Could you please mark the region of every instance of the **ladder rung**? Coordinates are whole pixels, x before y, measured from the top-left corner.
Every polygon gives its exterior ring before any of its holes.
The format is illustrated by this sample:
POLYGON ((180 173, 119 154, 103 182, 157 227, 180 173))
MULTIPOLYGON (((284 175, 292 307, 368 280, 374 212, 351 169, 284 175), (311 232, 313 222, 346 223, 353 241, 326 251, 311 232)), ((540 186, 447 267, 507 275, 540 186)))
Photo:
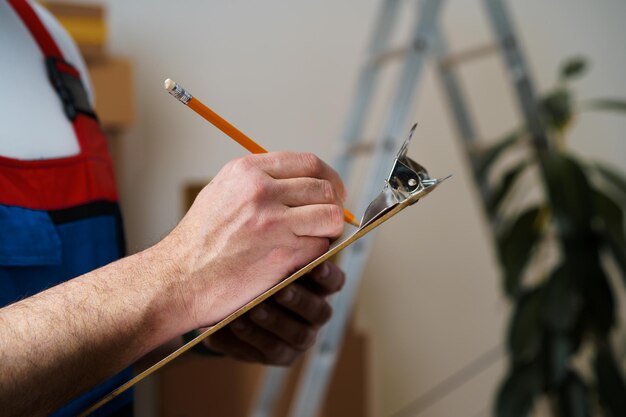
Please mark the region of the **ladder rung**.
POLYGON ((377 147, 382 147, 383 151, 395 151, 395 147, 393 139, 388 139, 381 142, 371 141, 362 141, 346 146, 341 154, 345 157, 350 157, 373 153, 377 147))
POLYGON ((417 39, 410 44, 411 45, 393 48, 385 52, 380 53, 380 54, 372 59, 371 64, 373 66, 377 66, 382 65, 387 62, 393 60, 400 58, 404 56, 409 52, 416 50, 426 50, 427 46, 427 41, 424 39, 417 39))
POLYGON ((442 67, 447 68, 457 65, 464 62, 474 60, 492 54, 496 52, 500 49, 500 44, 496 43, 491 43, 489 44, 475 47, 456 53, 451 54, 441 59, 439 63, 442 67))
POLYGON ((355 156, 370 153, 374 151, 376 147, 376 143, 372 141, 366 142, 360 142, 352 144, 344 148, 342 155, 347 156, 355 156))

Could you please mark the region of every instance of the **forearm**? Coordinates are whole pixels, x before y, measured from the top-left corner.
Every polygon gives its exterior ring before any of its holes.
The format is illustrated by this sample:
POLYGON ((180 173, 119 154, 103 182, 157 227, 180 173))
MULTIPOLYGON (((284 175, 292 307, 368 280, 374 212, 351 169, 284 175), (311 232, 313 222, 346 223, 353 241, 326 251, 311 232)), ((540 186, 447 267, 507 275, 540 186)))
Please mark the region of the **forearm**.
POLYGON ((180 321, 164 320, 169 315, 182 314, 177 309, 181 303, 172 302, 176 295, 173 274, 167 261, 148 250, 77 278, 4 308, 0 310, 0 405, 3 415, 44 415, 64 404, 70 399, 126 367, 139 357, 186 330, 180 321))

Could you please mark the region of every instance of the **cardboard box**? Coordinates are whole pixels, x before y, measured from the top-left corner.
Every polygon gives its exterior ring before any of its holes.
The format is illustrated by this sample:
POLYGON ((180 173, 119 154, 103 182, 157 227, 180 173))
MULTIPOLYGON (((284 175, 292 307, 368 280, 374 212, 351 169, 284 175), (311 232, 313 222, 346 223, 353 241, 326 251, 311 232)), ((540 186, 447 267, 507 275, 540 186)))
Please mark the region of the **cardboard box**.
POLYGON ((105 47, 108 35, 107 32, 105 10, 102 5, 92 4, 87 5, 70 2, 64 2, 50 1, 42 3, 58 20, 67 31, 77 44, 82 54, 86 61, 101 60, 105 58, 105 47))
POLYGON ((88 68, 95 94, 95 110, 104 129, 108 131, 116 131, 127 128, 132 122, 134 118, 134 91, 132 79, 132 70, 130 62, 126 60, 118 58, 107 58, 106 60, 95 62, 89 62, 88 68))
MULTIPOLYGON (((193 417, 212 416, 249 417, 260 386, 265 367, 255 364, 240 362, 227 358, 212 358, 200 357, 189 351, 185 357, 178 359, 157 374, 157 406, 159 417, 193 417)), ((348 329, 336 367, 332 377, 325 403, 321 407, 319 417, 371 417, 373 413, 371 381, 371 356, 369 338, 365 334, 348 329)), ((304 360, 300 360, 289 369, 286 383, 282 388, 273 417, 287 417, 294 395, 304 360)))

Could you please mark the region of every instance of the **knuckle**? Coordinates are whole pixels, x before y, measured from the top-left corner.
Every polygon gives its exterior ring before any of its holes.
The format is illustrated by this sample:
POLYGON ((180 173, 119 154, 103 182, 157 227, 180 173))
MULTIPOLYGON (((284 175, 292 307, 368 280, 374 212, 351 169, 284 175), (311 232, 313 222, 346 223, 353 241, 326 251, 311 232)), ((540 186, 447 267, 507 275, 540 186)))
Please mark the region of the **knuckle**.
POLYGON ((256 203, 263 201, 269 196, 271 189, 271 183, 268 179, 260 175, 256 175, 248 181, 248 193, 252 201, 256 203))
POLYGON ((227 167, 229 171, 236 173, 245 173, 249 172, 253 165, 252 157, 248 155, 234 159, 227 163, 225 167, 227 167))
POLYGON ((280 354, 275 357, 273 363, 280 366, 289 366, 293 364, 298 356, 298 352, 292 349, 286 348, 280 354))
POLYGON ((269 310, 268 308, 264 306, 263 309, 265 313, 262 317, 263 318, 258 318, 258 322, 263 324, 263 326, 269 327, 273 327, 279 324, 280 320, 279 321, 279 316, 277 312, 269 310))
POLYGON ((300 349, 305 350, 309 348, 313 345, 315 338, 315 332, 308 329, 304 329, 296 332, 294 336, 295 347, 300 349))
POLYGON ((261 345, 261 348, 268 358, 279 358, 283 356, 286 348, 283 343, 279 342, 276 338, 266 338, 261 345))
POLYGON ((273 356, 272 353, 273 349, 275 348, 270 341, 266 340, 263 340, 259 341, 255 341, 255 343, 250 343, 250 344, 261 352, 266 361, 271 362, 273 356))
POLYGON ((333 235, 340 234, 343 230, 343 211, 341 207, 337 205, 329 205, 327 209, 327 217, 330 231, 333 235))
POLYGON ((306 297, 304 296, 302 288, 294 286, 294 288, 292 288, 293 294, 293 296, 290 302, 290 305, 295 306, 301 306, 305 304, 306 304, 306 297))
MULTIPOLYGON (((260 235, 268 236, 273 234, 277 229, 281 223, 280 220, 274 213, 268 212, 263 213, 261 210, 257 210, 256 213, 252 214, 247 223, 253 226, 247 230, 253 230, 260 235)), ((289 247, 280 247, 281 251, 284 257, 289 251, 289 247)))
POLYGON ((253 338, 253 328, 249 324, 239 323, 233 323, 230 327, 233 332, 241 338, 245 340, 249 340, 253 338))
POLYGON ((316 239, 315 250, 316 248, 316 253, 319 254, 326 252, 330 246, 330 242, 329 239, 323 238, 318 238, 320 239, 316 239))
POLYGON ((339 268, 335 266, 331 266, 330 272, 323 284, 326 289, 331 292, 336 292, 340 291, 343 287, 345 283, 345 273, 339 268))
POLYGON ((335 193, 332 184, 327 180, 318 180, 324 200, 324 201, 329 202, 333 202, 335 199, 335 193))
POLYGON ((315 154, 306 152, 301 154, 302 163, 306 168, 308 170, 312 173, 319 173, 322 169, 323 163, 315 154))
POLYGON ((338 277, 336 285, 334 289, 334 291, 340 291, 343 287, 344 286, 346 281, 346 277, 344 271, 338 269, 338 277))
POLYGON ((323 302, 319 307, 317 310, 317 322, 321 324, 323 324, 329 321, 332 315, 332 308, 327 302, 323 302))
MULTIPOLYGON (((284 226, 284 213, 275 207, 267 203, 268 197, 263 196, 263 194, 268 195, 269 191, 258 191, 253 194, 250 202, 240 210, 244 228, 251 234, 272 236, 284 226)), ((283 251, 288 251, 289 247, 285 245, 275 247, 283 251)))
POLYGON ((237 170, 240 163, 241 158, 237 158, 231 160, 226 163, 220 171, 220 173, 224 172, 228 172, 235 171, 237 170))

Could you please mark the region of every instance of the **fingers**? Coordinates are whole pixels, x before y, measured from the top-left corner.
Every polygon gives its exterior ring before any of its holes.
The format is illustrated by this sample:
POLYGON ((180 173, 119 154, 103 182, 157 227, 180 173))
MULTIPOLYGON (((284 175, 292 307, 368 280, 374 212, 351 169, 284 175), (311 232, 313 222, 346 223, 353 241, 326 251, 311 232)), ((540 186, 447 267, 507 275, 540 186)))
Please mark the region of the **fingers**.
POLYGON ((323 296, 327 296, 339 291, 345 283, 345 274, 340 268, 328 260, 316 268, 309 274, 310 280, 315 283, 315 287, 316 293, 323 296))
POLYGON ((299 321, 282 309, 270 303, 266 303, 252 310, 249 316, 252 322, 274 335, 291 347, 299 351, 303 351, 309 348, 314 344, 317 333, 317 328, 299 321))
POLYGON ((281 339, 252 322, 249 317, 243 316, 238 319, 228 327, 236 337, 242 342, 252 346, 259 351, 263 357, 262 362, 275 365, 291 365, 302 352, 290 346, 281 339))
POLYGON ((225 328, 207 338, 204 342, 210 350, 223 354, 242 361, 262 363, 266 362, 265 355, 260 351, 251 345, 243 342, 234 334, 230 328, 225 328))
POLYGON ((275 299, 278 303, 299 316, 306 321, 314 325, 320 326, 327 322, 330 318, 332 314, 332 309, 324 297, 316 294, 295 282, 276 294, 275 299))
POLYGON ((346 194, 346 190, 337 172, 316 156, 310 153, 275 152, 271 153, 254 155, 248 157, 254 164, 275 179, 282 179, 304 177, 323 179, 330 181, 336 191, 341 198, 345 200, 346 194))
POLYGON ((314 204, 332 204, 343 205, 331 182, 327 180, 314 178, 304 178, 293 178, 276 180, 276 186, 274 190, 277 194, 280 201, 284 204, 290 207, 300 206, 314 204))
POLYGON ((307 349, 313 345, 320 325, 324 324, 330 317, 332 311, 324 297, 339 290, 345 282, 344 273, 331 262, 325 262, 310 273, 308 277, 315 288, 314 292, 297 283, 291 285, 276 295, 273 300, 290 312, 285 311, 274 304, 266 302, 221 331, 209 337, 206 342, 207 346, 213 350, 243 361, 259 362, 274 365, 290 365, 307 349), (292 316, 299 316, 306 324, 292 316))
POLYGON ((289 208, 285 211, 287 225, 294 234, 298 236, 326 237, 335 238, 339 237, 343 232, 344 227, 343 216, 343 211, 341 206, 329 204, 316 204, 289 208))
MULTIPOLYGON (((312 260, 321 255, 328 250, 330 243, 327 238, 323 238, 306 236, 297 237, 298 243, 298 249, 295 253, 291 249, 282 260, 284 262, 290 262, 295 268, 299 268, 307 264, 312 260)), ((295 272, 294 268, 289 272, 295 272)))
MULTIPOLYGON (((163 245, 158 245, 159 251, 167 255, 173 253, 177 270, 183 271, 177 285, 197 289, 193 291, 180 291, 186 298, 177 304, 193 307, 184 312, 195 327, 216 322, 231 313, 235 308, 271 287, 283 278, 322 254, 329 248, 329 239, 340 236, 344 227, 342 205, 339 196, 345 195, 345 189, 336 172, 312 154, 292 153, 277 153, 244 157, 229 162, 203 191, 185 217, 163 245)), ((302 316, 314 323, 326 321, 318 318, 305 308, 302 316)), ((319 307, 329 315, 330 307, 319 307)))

